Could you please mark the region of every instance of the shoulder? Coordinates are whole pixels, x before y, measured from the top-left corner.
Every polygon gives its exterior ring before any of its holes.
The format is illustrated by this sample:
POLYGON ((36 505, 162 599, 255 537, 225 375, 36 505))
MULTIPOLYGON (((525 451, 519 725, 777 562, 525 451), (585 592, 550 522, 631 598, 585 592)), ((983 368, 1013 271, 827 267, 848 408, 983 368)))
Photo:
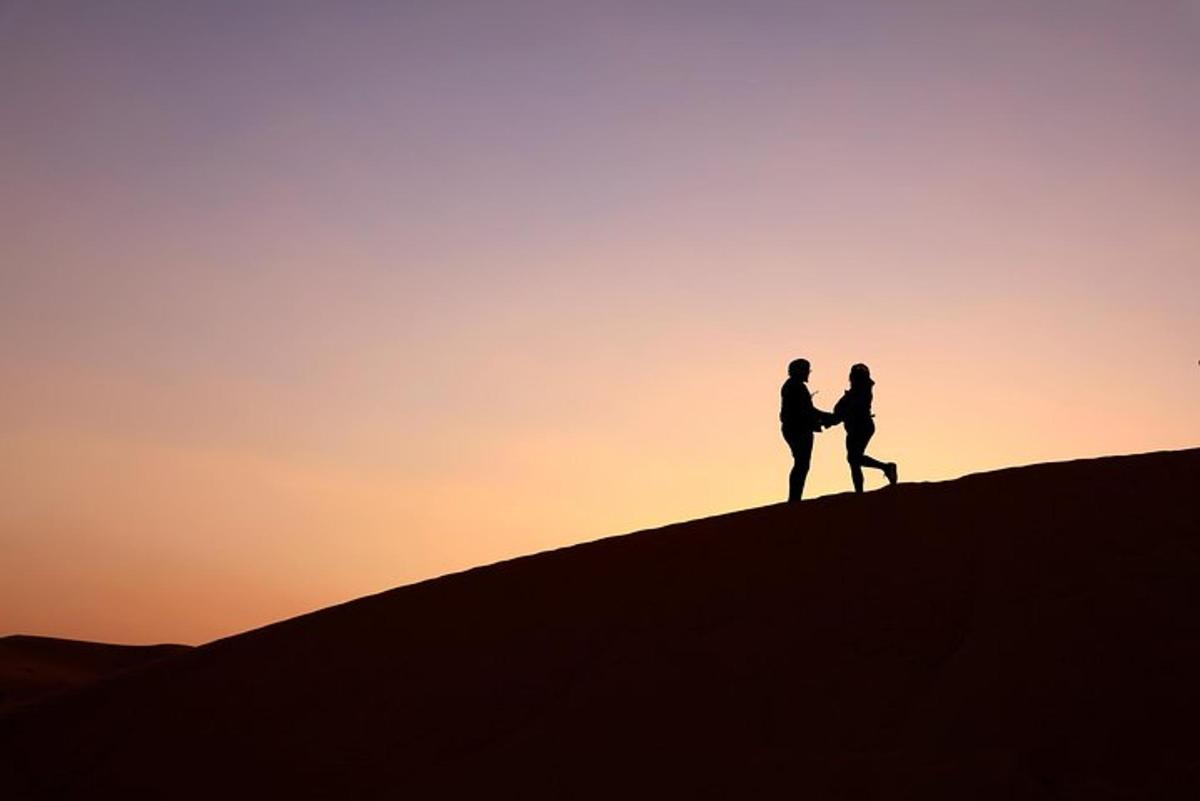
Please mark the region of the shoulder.
POLYGON ((789 379, 781 389, 782 396, 786 399, 803 403, 810 402, 810 394, 805 383, 789 379))

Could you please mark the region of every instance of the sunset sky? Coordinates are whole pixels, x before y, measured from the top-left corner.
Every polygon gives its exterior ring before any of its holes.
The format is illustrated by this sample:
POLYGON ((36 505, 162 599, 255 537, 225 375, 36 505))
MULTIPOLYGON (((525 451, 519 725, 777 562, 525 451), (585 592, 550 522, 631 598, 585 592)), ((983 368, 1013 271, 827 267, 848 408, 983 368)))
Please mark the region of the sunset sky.
MULTIPOLYGON (((372 592, 511 556, 784 499, 791 458, 778 432, 778 393, 790 358, 810 358, 817 406, 833 406, 852 362, 868 362, 876 379, 874 456, 899 462, 902 481, 929 481, 1030 462, 1200 446, 1200 3, 1181 0, 602 2, 202 2, 0 2, 0 631, 128 642, 202 642, 372 592)), ((809 495, 849 490, 841 430, 818 436, 809 495)))

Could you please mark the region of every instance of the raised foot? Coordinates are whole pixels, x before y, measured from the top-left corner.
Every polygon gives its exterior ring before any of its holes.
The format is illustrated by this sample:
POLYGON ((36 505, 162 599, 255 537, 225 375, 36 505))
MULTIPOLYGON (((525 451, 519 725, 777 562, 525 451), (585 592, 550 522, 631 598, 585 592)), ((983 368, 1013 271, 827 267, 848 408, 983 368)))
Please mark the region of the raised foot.
POLYGON ((886 477, 890 485, 895 485, 898 481, 898 468, 896 463, 888 463, 885 465, 884 472, 886 477))

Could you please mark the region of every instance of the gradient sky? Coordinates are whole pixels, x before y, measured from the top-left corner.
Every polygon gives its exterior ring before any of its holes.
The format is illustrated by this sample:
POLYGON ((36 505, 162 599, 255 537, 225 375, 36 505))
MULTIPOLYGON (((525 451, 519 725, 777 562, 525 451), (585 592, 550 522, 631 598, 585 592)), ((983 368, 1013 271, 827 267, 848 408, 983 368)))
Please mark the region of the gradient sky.
MULTIPOLYGON (((1022 463, 1200 445, 1200 4, 1191 1, 663 2, 5 2, 0 6, 0 631, 130 642, 203 641, 411 581, 540 549, 781 500, 791 459, 777 429, 778 390, 791 357, 809 357, 818 407, 837 400, 851 362, 869 362, 877 381, 875 455, 900 462, 902 480, 933 480, 1022 463)), ((818 437, 809 494, 849 489, 840 431, 818 437)))

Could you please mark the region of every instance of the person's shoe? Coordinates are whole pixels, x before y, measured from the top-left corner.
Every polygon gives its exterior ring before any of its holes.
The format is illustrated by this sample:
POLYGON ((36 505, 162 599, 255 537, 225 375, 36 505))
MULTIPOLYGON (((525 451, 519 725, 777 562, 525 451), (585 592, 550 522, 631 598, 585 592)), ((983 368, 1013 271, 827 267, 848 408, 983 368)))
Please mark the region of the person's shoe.
POLYGON ((896 463, 887 463, 884 469, 884 473, 890 485, 895 485, 898 481, 898 468, 896 463))

